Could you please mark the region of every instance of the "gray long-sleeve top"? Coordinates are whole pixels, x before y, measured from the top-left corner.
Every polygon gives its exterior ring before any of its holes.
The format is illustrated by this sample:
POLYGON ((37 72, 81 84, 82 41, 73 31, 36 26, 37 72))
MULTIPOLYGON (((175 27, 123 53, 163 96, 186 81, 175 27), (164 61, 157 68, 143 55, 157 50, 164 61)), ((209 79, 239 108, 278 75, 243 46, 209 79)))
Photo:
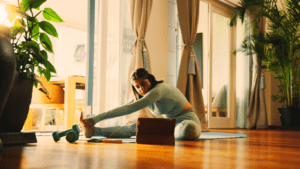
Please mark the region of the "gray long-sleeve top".
POLYGON ((150 109, 151 113, 155 115, 155 116, 159 116, 161 115, 165 117, 166 118, 171 118, 177 116, 183 109, 185 105, 187 100, 185 96, 183 95, 179 89, 169 84, 163 83, 159 83, 153 88, 144 96, 140 99, 136 101, 132 101, 124 105, 108 111, 97 115, 97 116, 92 117, 95 123, 96 123, 103 120, 121 116, 130 114, 147 107, 150 109))

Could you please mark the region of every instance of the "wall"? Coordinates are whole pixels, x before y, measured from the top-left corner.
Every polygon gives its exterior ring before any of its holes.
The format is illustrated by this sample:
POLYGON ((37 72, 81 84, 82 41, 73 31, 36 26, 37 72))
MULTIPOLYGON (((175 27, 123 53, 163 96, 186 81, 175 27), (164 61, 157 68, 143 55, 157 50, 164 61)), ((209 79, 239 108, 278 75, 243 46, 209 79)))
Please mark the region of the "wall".
MULTIPOLYGON (((77 45, 84 44, 86 44, 87 37, 86 33, 87 34, 85 30, 74 28, 68 26, 64 26, 61 24, 52 24, 56 27, 58 34, 58 38, 53 38, 51 37, 54 54, 49 54, 48 53, 50 62, 55 66, 57 73, 52 75, 59 76, 67 76, 72 75, 85 76, 86 72, 86 66, 85 59, 81 62, 75 62, 73 56, 74 56, 77 45)), ((76 90, 76 99, 84 99, 84 90, 76 90)), ((84 53, 81 54, 84 55, 84 53)))
POLYGON ((167 57, 168 53, 168 1, 166 0, 154 0, 153 3, 151 14, 147 31, 145 39, 148 47, 149 53, 149 60, 151 73, 155 76, 157 80, 164 79, 166 83, 167 81, 167 69, 168 61, 167 57))
MULTIPOLYGON (((55 54, 54 63, 57 71, 57 75, 62 76, 74 75, 78 75, 85 76, 86 69, 85 68, 85 59, 84 62, 75 62, 73 57, 75 53, 76 47, 78 45, 82 44, 86 44, 87 36, 85 31, 63 26, 57 26, 57 30, 59 35, 59 37, 55 42, 54 50, 55 54)), ((83 52, 82 55, 84 54, 83 52)))
POLYGON ((278 110, 278 108, 281 108, 283 104, 278 102, 279 101, 273 101, 271 96, 279 93, 279 89, 278 87, 280 84, 278 80, 273 76, 272 76, 270 72, 264 72, 265 80, 266 87, 264 91, 265 93, 265 100, 267 112, 268 124, 270 126, 281 126, 280 118, 278 110))

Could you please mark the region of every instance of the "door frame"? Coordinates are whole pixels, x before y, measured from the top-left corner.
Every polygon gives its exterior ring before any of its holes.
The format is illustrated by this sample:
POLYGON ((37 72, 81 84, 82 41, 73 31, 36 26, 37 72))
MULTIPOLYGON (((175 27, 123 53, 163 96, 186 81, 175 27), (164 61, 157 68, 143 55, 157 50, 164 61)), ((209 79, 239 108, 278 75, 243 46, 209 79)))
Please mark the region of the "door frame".
POLYGON ((213 117, 212 114, 212 70, 213 38, 213 21, 212 23, 213 17, 213 13, 217 13, 218 14, 226 17, 229 18, 231 13, 227 10, 225 10, 213 4, 209 3, 209 37, 209 45, 208 72, 209 76, 208 85, 208 111, 207 109, 208 117, 208 128, 236 128, 236 101, 235 70, 236 70, 235 65, 236 59, 234 54, 233 53, 235 49, 235 26, 231 27, 230 28, 230 53, 229 72, 230 72, 228 91, 229 95, 227 95, 228 103, 228 113, 227 117, 213 117))

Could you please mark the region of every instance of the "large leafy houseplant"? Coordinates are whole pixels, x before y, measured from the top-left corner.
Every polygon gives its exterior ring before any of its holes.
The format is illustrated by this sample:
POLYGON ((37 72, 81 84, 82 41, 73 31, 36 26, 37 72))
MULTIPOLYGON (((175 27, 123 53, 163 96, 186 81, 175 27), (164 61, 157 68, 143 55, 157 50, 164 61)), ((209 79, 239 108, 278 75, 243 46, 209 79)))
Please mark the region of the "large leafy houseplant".
POLYGON ((299 0, 285 0, 285 2, 274 0, 241 0, 239 3, 240 6, 236 7, 231 18, 231 26, 239 19, 243 22, 248 11, 250 15, 257 16, 252 20, 250 22, 252 26, 252 33, 248 36, 246 36, 240 49, 248 55, 257 54, 262 60, 262 68, 266 68, 266 70, 271 72, 280 82, 280 94, 274 95, 272 96, 273 100, 278 100, 284 103, 287 108, 294 108, 299 110, 300 94, 300 18, 300 4, 299 0), (259 24, 262 19, 266 19, 267 23, 266 26, 267 28, 265 32, 259 32, 259 24), (282 7, 278 6, 280 3, 282 7))
MULTIPOLYGON (((11 40, 17 60, 17 69, 20 74, 25 78, 33 80, 33 84, 37 87, 37 84, 41 82, 37 76, 35 76, 35 71, 37 70, 41 76, 42 75, 49 81, 51 77, 51 72, 56 73, 56 70, 52 64, 48 61, 48 57, 47 52, 53 53, 52 43, 48 35, 50 35, 54 37, 58 37, 57 31, 53 25, 49 21, 59 22, 63 22, 59 15, 51 8, 45 8, 41 10, 40 6, 47 1, 45 0, 23 0, 20 2, 18 1, 18 6, 12 5, 6 5, 6 10, 8 15, 7 19, 15 25, 11 27, 12 35, 11 40), (45 20, 39 22, 38 17, 42 14, 45 20), (16 18, 16 16, 20 16, 22 18, 16 18)), ((42 92, 47 93, 47 91, 40 89, 42 92)))
MULTIPOLYGON (((18 6, 7 4, 6 9, 8 15, 5 21, 10 22, 13 26, 10 28, 6 26, 0 25, 0 57, 1 63, 0 84, 1 88, 0 111, 0 133, 7 132, 20 132, 22 129, 28 114, 31 102, 33 85, 37 86, 39 82, 43 88, 43 85, 39 78, 35 73, 36 70, 49 81, 51 77, 51 72, 56 73, 54 66, 48 61, 47 51, 53 53, 52 44, 48 35, 58 37, 56 30, 52 24, 46 21, 39 21, 38 17, 41 13, 46 20, 58 22, 62 22, 62 19, 50 8, 46 8, 40 11, 40 6, 47 0, 24 0, 21 2, 18 1, 18 6), (16 15, 20 16, 18 19, 16 15)), ((47 94, 47 90, 40 88, 41 91, 47 94)), ((1 0, 0 0, 0 3, 5 3, 1 0)))

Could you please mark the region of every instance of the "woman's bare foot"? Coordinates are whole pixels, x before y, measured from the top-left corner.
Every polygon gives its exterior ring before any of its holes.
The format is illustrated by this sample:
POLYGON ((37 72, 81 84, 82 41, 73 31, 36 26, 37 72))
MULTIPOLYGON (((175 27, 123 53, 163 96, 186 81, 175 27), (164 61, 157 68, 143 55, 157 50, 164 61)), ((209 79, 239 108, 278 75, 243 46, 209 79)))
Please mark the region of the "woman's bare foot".
POLYGON ((84 134, 86 138, 92 138, 90 137, 94 136, 95 127, 93 127, 94 123, 90 121, 93 119, 83 119, 83 113, 82 111, 79 119, 80 125, 83 130, 84 134))

